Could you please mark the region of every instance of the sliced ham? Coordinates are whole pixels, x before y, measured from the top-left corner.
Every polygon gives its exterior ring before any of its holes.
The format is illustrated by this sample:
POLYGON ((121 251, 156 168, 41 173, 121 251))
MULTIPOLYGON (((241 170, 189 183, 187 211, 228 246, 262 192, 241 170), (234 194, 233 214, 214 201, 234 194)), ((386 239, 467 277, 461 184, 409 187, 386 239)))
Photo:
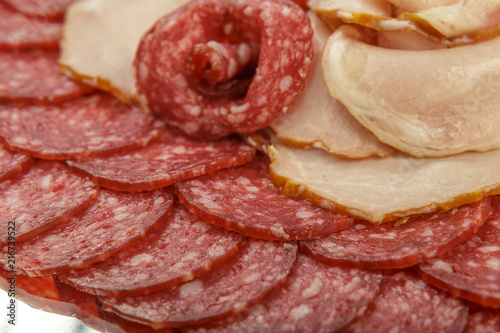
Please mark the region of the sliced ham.
POLYGON ((500 148, 500 140, 496 130, 500 121, 500 113, 497 108, 499 96, 495 93, 500 87, 500 81, 495 78, 499 75, 500 61, 497 55, 500 48, 500 37, 480 43, 446 49, 430 50, 425 52, 409 50, 392 50, 366 44, 359 40, 359 35, 353 27, 344 26, 330 36, 322 57, 322 64, 326 83, 331 94, 347 107, 353 116, 363 125, 371 131, 383 142, 417 157, 439 157, 452 155, 467 151, 487 151, 500 148))
POLYGON ((313 12, 308 12, 314 32, 313 44, 315 57, 312 62, 311 72, 307 79, 304 91, 298 97, 295 103, 288 110, 271 123, 271 127, 282 142, 299 147, 312 147, 321 148, 337 156, 353 158, 361 158, 373 155, 385 156, 392 152, 393 148, 381 143, 376 137, 356 120, 339 101, 331 97, 324 81, 320 56, 326 41, 331 32, 318 18, 313 12))

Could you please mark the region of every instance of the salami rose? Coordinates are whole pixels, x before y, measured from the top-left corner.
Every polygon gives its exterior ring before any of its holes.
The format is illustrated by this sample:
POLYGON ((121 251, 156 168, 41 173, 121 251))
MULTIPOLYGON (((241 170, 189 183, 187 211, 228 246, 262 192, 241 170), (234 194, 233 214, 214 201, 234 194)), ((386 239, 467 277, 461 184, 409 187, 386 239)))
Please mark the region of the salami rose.
POLYGON ((300 7, 289 1, 278 0, 274 1, 252 0, 237 1, 197 0, 162 18, 142 39, 135 61, 138 89, 145 106, 161 116, 165 121, 179 128, 189 135, 200 138, 216 138, 224 136, 231 132, 246 133, 265 127, 281 112, 285 112, 303 88, 312 61, 312 30, 308 17, 300 7))

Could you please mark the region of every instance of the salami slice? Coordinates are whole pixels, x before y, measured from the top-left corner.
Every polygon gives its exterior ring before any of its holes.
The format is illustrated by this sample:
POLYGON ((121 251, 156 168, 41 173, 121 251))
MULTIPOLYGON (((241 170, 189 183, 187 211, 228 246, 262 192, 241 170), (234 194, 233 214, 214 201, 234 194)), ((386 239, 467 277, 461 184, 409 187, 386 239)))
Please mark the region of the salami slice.
POLYGON ((312 29, 306 14, 300 7, 289 1, 278 0, 274 1, 254 0, 235 1, 195 0, 160 20, 142 39, 135 61, 138 90, 147 107, 157 113, 167 122, 179 128, 188 135, 200 138, 216 138, 224 136, 231 132, 248 133, 267 126, 280 112, 285 112, 303 88, 312 61, 312 29), (259 51, 258 60, 255 49, 259 51))
POLYGON ((41 18, 39 19, 51 20, 55 20, 62 19, 67 7, 77 0, 2 0, 7 3, 11 6, 11 7, 24 14, 28 16, 33 16, 41 18))
POLYGON ((297 247, 295 243, 271 242, 253 239, 248 239, 239 252, 225 262, 199 278, 163 291, 144 296, 140 296, 121 298, 102 298, 104 309, 114 312, 127 319, 149 325, 154 328, 184 326, 191 324, 208 322, 214 319, 236 312, 243 311, 248 305, 261 299, 286 278, 295 260, 297 247))
MULTIPOLYGON (((16 246, 16 269, 30 276, 38 276, 55 272, 63 272, 72 269, 84 268, 96 262, 102 261, 116 254, 123 249, 133 245, 143 239, 163 222, 170 213, 173 200, 173 194, 161 191, 138 193, 115 192, 107 190, 103 190, 98 194, 96 202, 66 223, 48 231, 40 236, 16 246)), ((8 265, 6 251, 4 251, 0 260, 4 265, 8 265)))
POLYGON ((0 244, 10 241, 9 235, 15 236, 16 244, 29 240, 55 226, 65 222, 88 206, 97 195, 97 186, 89 179, 74 174, 63 163, 38 160, 26 171, 7 181, 5 188, 0 194, 0 239, 0 244))
POLYGON ((178 204, 166 222, 144 240, 132 248, 128 248, 113 257, 82 270, 72 271, 62 278, 79 289, 94 294, 116 296, 147 294, 191 280, 224 261, 238 251, 238 247, 243 240, 243 236, 203 222, 195 215, 187 211, 183 205, 178 204))
POLYGON ((500 308, 500 197, 496 196, 492 199, 495 211, 486 223, 480 228, 478 232, 469 239, 446 253, 440 256, 419 264, 419 272, 423 279, 451 293, 456 296, 465 298, 485 306, 500 308))
POLYGON ((350 229, 314 239, 304 241, 300 244, 303 249, 319 260, 334 264, 368 268, 400 268, 412 266, 423 260, 435 257, 451 249, 474 234, 486 220, 491 212, 491 199, 488 197, 476 203, 460 207, 444 213, 411 218, 404 224, 395 226, 391 223, 376 225, 360 221, 350 229))
POLYGON ((464 329, 467 320, 468 308, 465 302, 450 295, 434 288, 421 280, 411 271, 402 271, 385 275, 380 287, 380 294, 368 307, 365 313, 341 331, 346 333, 351 332, 361 333, 366 332, 374 333, 391 332, 409 333, 418 332, 440 333, 445 332, 451 333, 460 332, 464 329))
POLYGON ((31 49, 36 48, 53 49, 57 49, 62 30, 62 24, 58 22, 50 22, 27 17, 20 13, 13 11, 0 1, 0 49, 31 49))
POLYGON ((5 180, 14 174, 21 171, 29 165, 33 161, 29 156, 11 151, 7 149, 4 145, 0 143, 0 182, 5 180))
POLYGON ((283 332, 333 332, 350 323, 356 316, 361 311, 371 302, 378 292, 378 286, 382 277, 380 273, 373 271, 335 267, 322 264, 303 254, 299 253, 295 264, 284 285, 279 289, 274 291, 262 302, 250 308, 247 312, 228 318, 213 326, 189 330, 197 332, 244 332, 248 333, 283 332))
POLYGON ((58 51, 47 51, 35 50, 37 51, 14 52, 0 51, 0 72, 3 74, 0 77, 0 101, 17 101, 33 103, 55 103, 77 97, 90 92, 93 88, 69 79, 58 72, 57 60, 59 55, 58 51))
POLYGON ((202 142, 189 139, 173 131, 166 131, 159 140, 141 149, 114 154, 108 156, 68 161, 69 165, 77 168, 92 176, 102 185, 109 188, 125 191, 135 191, 152 190, 170 185, 177 181, 194 177, 221 169, 245 163, 251 160, 255 153, 254 149, 235 138, 209 142, 202 142), (127 164, 127 168, 122 167, 127 164))
POLYGON ((132 147, 143 146, 160 135, 164 125, 153 117, 142 112, 139 108, 126 106, 110 95, 102 93, 82 97, 54 105, 30 105, 4 104, 0 105, 0 134, 8 146, 41 158, 54 159, 81 158, 93 155, 104 154, 132 147))
POLYGON ((468 318, 467 324, 465 328, 464 333, 479 333, 500 332, 500 310, 496 309, 471 305, 468 318))
MULTIPOLYGON (((7 270, 0 268, 0 280, 4 279, 8 287, 6 291, 16 294, 16 298, 22 300, 23 298, 16 292, 21 289, 24 293, 35 296, 45 298, 43 299, 60 300, 54 282, 54 277, 50 275, 37 277, 30 277, 23 275, 17 273, 15 269, 16 268, 7 270)), ((2 289, 2 284, 0 281, 0 289, 2 289)), ((13 267, 16 266, 14 262, 13 267)))
POLYGON ((279 191, 270 181, 267 158, 260 157, 249 164, 223 170, 177 183, 175 188, 180 200, 193 212, 204 220, 253 237, 270 240, 284 240, 305 239, 318 236, 345 229, 352 225, 354 219, 310 204, 299 198, 288 198, 281 195, 279 191))

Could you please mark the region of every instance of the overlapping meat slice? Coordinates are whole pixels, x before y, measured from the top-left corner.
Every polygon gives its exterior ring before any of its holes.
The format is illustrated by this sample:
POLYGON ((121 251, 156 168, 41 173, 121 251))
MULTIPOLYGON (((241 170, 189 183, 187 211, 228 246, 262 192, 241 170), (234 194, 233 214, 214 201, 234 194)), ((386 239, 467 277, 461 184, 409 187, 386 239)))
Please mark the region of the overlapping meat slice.
POLYGON ((374 157, 358 160, 337 158, 321 150, 306 150, 289 148, 277 142, 269 149, 271 158, 271 176, 274 183, 279 186, 283 194, 290 196, 299 195, 322 207, 351 214, 366 220, 377 223, 411 215, 433 212, 440 209, 446 210, 476 201, 488 195, 497 193, 500 185, 500 177, 497 171, 500 149, 482 153, 465 153, 443 158, 416 158, 400 153, 394 153, 385 157, 374 157))
POLYGON ((316 206, 312 205, 300 198, 293 199, 282 196, 269 179, 268 160, 265 156, 258 156, 255 160, 246 165, 227 169, 184 181, 176 184, 176 191, 181 201, 193 212, 204 220, 253 237, 271 240, 282 240, 305 239, 348 228, 354 222, 352 218, 326 210, 316 206))
POLYGON ((481 333, 496 332, 500 332, 500 310, 496 309, 478 306, 472 303, 469 310, 469 314, 467 324, 465 328, 464 333, 481 333))
POLYGON ((408 22, 397 23, 397 20, 393 19, 391 9, 386 0, 311 0, 308 4, 325 22, 330 28, 335 29, 345 23, 353 23, 365 26, 379 31, 384 24, 386 29, 395 29, 400 30, 409 27, 408 22))
POLYGON ((71 80, 59 73, 58 68, 57 61, 59 54, 57 51, 52 51, 32 50, 34 51, 14 52, 0 51, 0 72, 2 72, 0 79, 0 101, 15 101, 31 103, 55 103, 74 98, 92 91, 91 87, 71 80))
POLYGON ((249 133, 268 126, 275 117, 288 109, 303 88, 312 61, 312 30, 305 12, 292 2, 279 0, 273 1, 254 0, 234 1, 199 0, 191 2, 177 11, 160 19, 150 31, 142 38, 135 61, 138 91, 145 106, 155 112, 168 123, 177 127, 190 136, 201 138, 219 138, 232 132, 249 133))
POLYGON ((57 20, 62 19, 67 8, 67 7, 77 0, 2 0, 13 8, 22 13, 29 16, 37 17, 40 21, 41 19, 48 20, 57 20))
POLYGON ((328 40, 322 59, 325 81, 332 95, 344 104, 354 117, 384 142, 417 157, 437 157, 451 155, 467 151, 487 151, 500 147, 500 142, 496 129, 500 121, 500 114, 497 110, 498 96, 495 92, 500 88, 500 81, 496 79, 500 66, 499 59, 497 55, 500 48, 500 37, 480 43, 447 49, 420 51, 391 50, 369 45, 358 40, 359 36, 352 27, 340 27, 328 40))
POLYGON ((61 56, 59 62, 62 68, 73 77, 100 88, 111 92, 128 102, 137 101, 135 71, 133 64, 134 58, 141 38, 148 29, 161 17, 187 2, 187 0, 166 0, 162 1, 152 0, 84 0, 72 5, 66 14, 64 26, 64 35, 61 41, 61 56))
POLYGON ((393 1, 377 0, 363 1, 341 0, 311 0, 308 5, 334 30, 344 23, 364 27, 368 35, 376 35, 376 31, 389 32, 412 32, 442 45, 453 46, 468 44, 496 37, 500 34, 498 15, 500 7, 496 1, 457 1, 453 0, 421 1, 393 1))
POLYGON ((183 326, 193 324, 207 323, 215 319, 245 310, 251 304, 261 299, 279 285, 287 276, 295 260, 297 247, 295 243, 274 242, 252 239, 248 239, 237 254, 199 278, 163 291, 143 296, 119 298, 101 298, 105 310, 112 311, 127 319, 149 325, 155 328, 183 326))
POLYGON ((0 182, 8 178, 14 174, 22 170, 26 167, 31 163, 32 159, 28 156, 24 154, 13 152, 9 150, 2 144, 0 144, 0 182))
POLYGON ((236 138, 228 138, 217 141, 203 142, 190 139, 176 132, 166 130, 159 140, 139 149, 113 154, 107 156, 68 161, 69 165, 77 168, 92 176, 101 184, 106 187, 118 190, 135 191, 152 190, 170 185, 177 181, 183 180, 229 167, 246 163, 254 156, 255 150, 236 138), (122 167, 127 164, 127 168, 122 167))
POLYGON ((324 265, 302 253, 298 253, 296 261, 284 285, 279 289, 274 291, 262 302, 251 307, 245 312, 222 321, 211 326, 186 330, 190 332, 244 332, 248 333, 281 332, 334 332, 351 322, 373 299, 377 294, 382 275, 375 271, 342 268, 324 265))
POLYGON ((30 49, 34 48, 57 49, 62 30, 62 25, 58 22, 50 22, 29 18, 20 13, 13 11, 4 4, 0 2, 0 49, 30 49))
POLYGON ((395 6, 400 10, 410 12, 417 12, 423 10, 437 7, 442 6, 446 6, 454 4, 460 0, 386 0, 395 6))
POLYGON ((499 34, 500 29, 500 4, 495 1, 448 1, 452 2, 445 5, 434 6, 427 8, 422 8, 417 11, 409 12, 404 11, 398 15, 398 20, 409 20, 418 29, 432 36, 442 37, 450 39, 457 37, 464 39, 475 40, 487 37, 493 37, 499 34))
MULTIPOLYGON (((135 244, 144 238, 155 229, 166 219, 171 210, 173 197, 171 193, 160 191, 137 193, 116 192, 108 190, 101 190, 93 204, 67 222, 35 238, 20 244, 16 244, 16 270, 31 276, 38 276, 56 272, 61 272, 86 267, 96 262, 102 261, 116 254, 121 250, 135 244)), ((8 253, 6 247, 0 260, 4 266, 8 266, 8 253)))
POLYGON ((191 280, 211 269, 238 251, 238 247, 243 240, 243 236, 206 223, 193 214, 188 212, 183 205, 178 204, 167 220, 154 232, 141 242, 102 262, 93 265, 85 269, 72 271, 62 277, 64 282, 68 282, 79 289, 93 294, 119 296, 147 294, 191 280))
POLYGON ((493 203, 495 211, 490 218, 479 230, 474 236, 441 256, 435 258, 419 264, 419 273, 424 279, 458 297, 462 297, 485 306, 500 308, 500 209, 500 198, 495 197, 493 203))
POLYGON ((446 293, 436 289, 421 280, 411 271, 401 271, 389 274, 385 274, 380 286, 380 293, 368 307, 364 313, 360 314, 359 318, 342 330, 342 332, 370 332, 374 333, 393 332, 461 332, 465 326, 467 320, 468 308, 466 303, 462 300, 457 299, 446 293))
POLYGON ((304 90, 287 112, 281 115, 271 123, 271 127, 282 142, 299 147, 315 147, 324 149, 334 155, 355 158, 366 157, 372 155, 384 156, 392 152, 393 148, 382 143, 369 131, 360 124, 347 110, 342 104, 330 96, 323 78, 320 55, 327 39, 331 32, 318 18, 312 11, 308 13, 314 33, 313 44, 315 57, 312 62, 311 72, 308 76, 304 90))
POLYGON ((97 194, 97 187, 91 180, 74 174, 64 165, 58 162, 49 162, 38 160, 24 172, 0 184, 0 210, 2 214, 0 218, 0 243, 7 243, 10 235, 15 235, 15 241, 19 243, 29 240, 55 226, 65 222, 89 205, 97 194))
POLYGON ((45 299, 58 300, 59 296, 54 281, 54 276, 50 275, 37 277, 28 277, 28 276, 19 274, 15 269, 15 262, 12 260, 12 266, 6 268, 0 267, 0 289, 8 290, 12 289, 20 292, 15 294, 17 299, 22 300, 28 295, 32 295, 36 297, 41 297, 45 299))
POLYGON ((55 159, 78 158, 118 151, 132 147, 144 146, 150 141, 158 137, 164 127, 163 123, 152 116, 144 113, 139 108, 126 106, 110 95, 103 93, 97 93, 57 104, 47 105, 0 104, 0 135, 7 145, 13 148, 33 155, 37 157, 55 159))
POLYGON ((411 218, 396 226, 392 223, 387 223, 376 226, 365 222, 360 222, 349 229, 318 238, 301 242, 301 246, 319 260, 333 264, 369 268, 400 268, 412 266, 421 261, 435 257, 451 249, 474 234, 486 220, 491 212, 491 198, 487 197, 476 203, 460 207, 444 213, 429 214, 425 216, 411 218))

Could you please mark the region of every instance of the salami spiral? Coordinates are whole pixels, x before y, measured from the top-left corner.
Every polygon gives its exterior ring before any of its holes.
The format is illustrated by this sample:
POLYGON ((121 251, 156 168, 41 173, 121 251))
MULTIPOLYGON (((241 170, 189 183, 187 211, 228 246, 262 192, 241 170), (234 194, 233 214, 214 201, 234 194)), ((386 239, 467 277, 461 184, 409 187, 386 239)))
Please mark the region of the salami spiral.
POLYGON ((281 112, 285 112, 302 89, 312 60, 312 29, 305 13, 300 7, 291 2, 281 0, 277 1, 251 0, 237 1, 199 0, 192 2, 160 20, 142 39, 135 61, 138 89, 142 103, 169 123, 191 136, 204 139, 222 137, 232 132, 247 133, 264 127, 281 112))

